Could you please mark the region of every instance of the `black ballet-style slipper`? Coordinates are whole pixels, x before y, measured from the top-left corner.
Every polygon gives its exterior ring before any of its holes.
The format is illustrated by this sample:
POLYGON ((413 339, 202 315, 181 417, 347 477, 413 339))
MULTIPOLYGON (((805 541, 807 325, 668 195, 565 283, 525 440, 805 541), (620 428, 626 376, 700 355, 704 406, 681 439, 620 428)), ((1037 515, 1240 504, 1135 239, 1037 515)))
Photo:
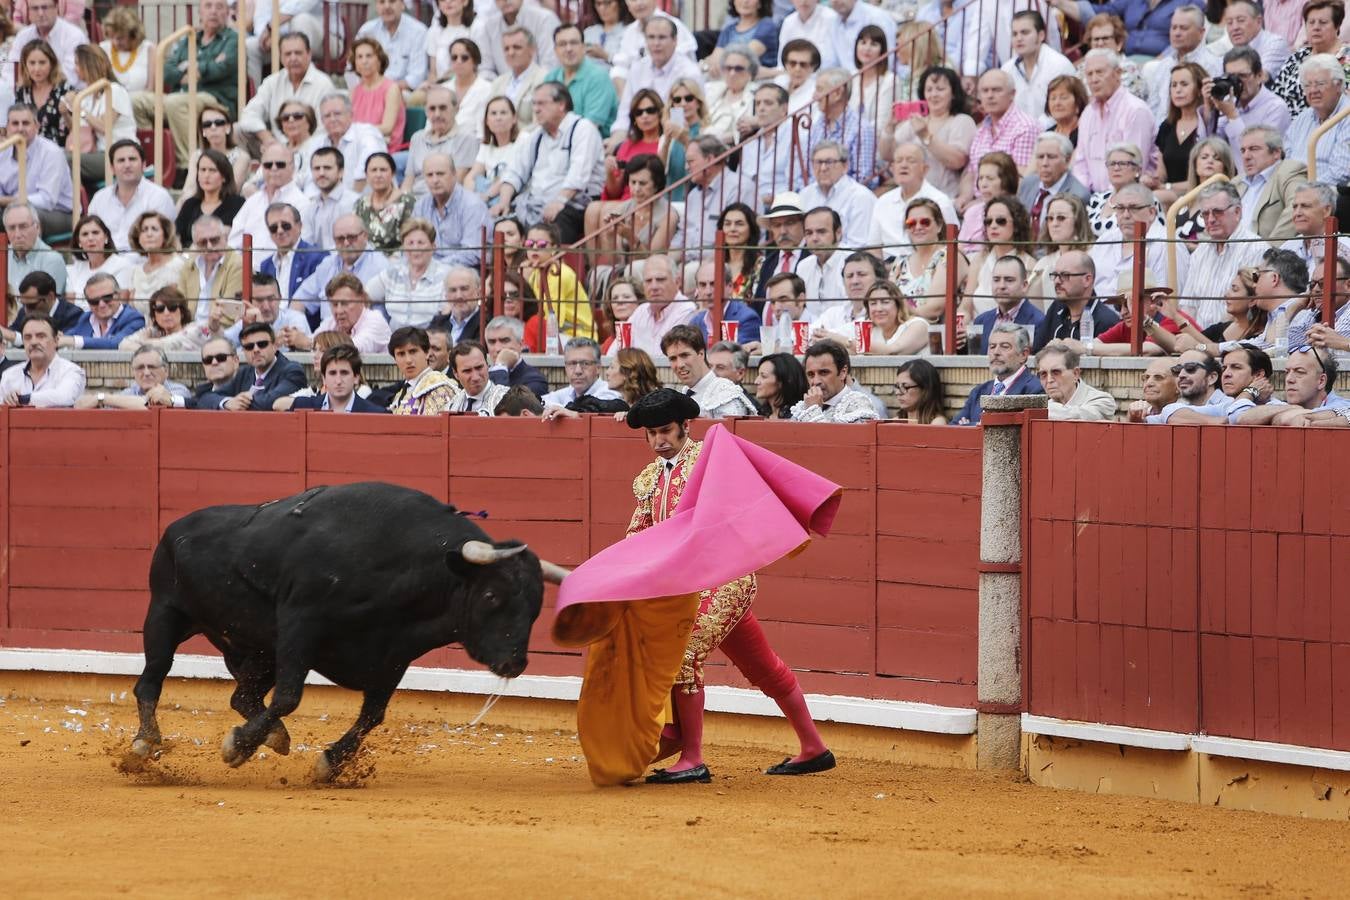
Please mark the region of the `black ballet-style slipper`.
POLYGON ((655 784, 711 783, 712 778, 711 774, 706 765, 700 765, 691 769, 678 772, 672 772, 660 768, 645 778, 646 783, 655 784))
POLYGON ((772 775, 800 775, 816 773, 827 771, 836 767, 836 760, 831 751, 827 750, 814 757, 795 763, 789 758, 785 758, 782 762, 767 769, 765 774, 772 775))

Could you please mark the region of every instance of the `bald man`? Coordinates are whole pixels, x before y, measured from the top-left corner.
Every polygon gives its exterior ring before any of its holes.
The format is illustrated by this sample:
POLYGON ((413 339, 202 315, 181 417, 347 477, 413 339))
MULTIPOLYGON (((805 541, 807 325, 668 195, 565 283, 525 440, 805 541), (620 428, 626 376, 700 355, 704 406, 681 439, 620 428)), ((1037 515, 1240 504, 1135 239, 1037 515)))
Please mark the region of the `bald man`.
POLYGON ((486 205, 478 195, 458 185, 457 171, 450 157, 442 153, 432 153, 423 161, 422 172, 429 192, 416 201, 412 215, 430 221, 436 229, 435 258, 444 262, 474 268, 479 265, 480 251, 493 234, 493 224, 486 205))

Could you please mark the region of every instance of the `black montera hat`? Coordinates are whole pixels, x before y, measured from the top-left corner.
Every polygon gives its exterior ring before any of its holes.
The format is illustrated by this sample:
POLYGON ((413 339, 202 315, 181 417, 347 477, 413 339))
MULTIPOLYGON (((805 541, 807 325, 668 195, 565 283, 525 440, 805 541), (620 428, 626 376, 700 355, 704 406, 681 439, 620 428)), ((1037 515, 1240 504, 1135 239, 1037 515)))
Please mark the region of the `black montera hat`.
POLYGON ((627 414, 626 421, 631 428, 659 428, 673 423, 695 418, 700 415, 700 407, 692 397, 671 388, 661 388, 639 399, 631 408, 627 414))

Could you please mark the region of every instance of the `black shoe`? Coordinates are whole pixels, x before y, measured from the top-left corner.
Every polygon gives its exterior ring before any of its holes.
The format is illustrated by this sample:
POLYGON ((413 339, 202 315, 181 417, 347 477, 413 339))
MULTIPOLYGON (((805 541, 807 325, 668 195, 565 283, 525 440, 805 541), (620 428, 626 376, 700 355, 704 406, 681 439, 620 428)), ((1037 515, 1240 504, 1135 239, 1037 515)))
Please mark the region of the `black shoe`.
POLYGON ((827 750, 822 753, 809 759, 794 764, 789 757, 766 770, 767 775, 799 775, 823 772, 836 768, 836 760, 831 751, 827 750))
POLYGON ((710 783, 712 779, 711 774, 706 765, 700 765, 691 769, 674 773, 664 769, 659 769, 645 779, 646 783, 657 784, 678 784, 695 782, 700 783, 710 783))

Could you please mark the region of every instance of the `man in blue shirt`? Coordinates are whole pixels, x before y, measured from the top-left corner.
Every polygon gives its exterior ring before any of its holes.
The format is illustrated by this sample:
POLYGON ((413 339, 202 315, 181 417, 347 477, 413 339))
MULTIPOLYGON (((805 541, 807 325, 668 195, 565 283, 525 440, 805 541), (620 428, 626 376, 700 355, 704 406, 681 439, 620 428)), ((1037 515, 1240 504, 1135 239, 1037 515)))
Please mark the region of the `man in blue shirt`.
POLYGON ((480 248, 493 234, 492 221, 485 203, 477 194, 459 186, 456 167, 448 155, 435 153, 428 156, 423 164, 422 171, 429 192, 417 200, 413 212, 414 217, 426 219, 434 225, 437 235, 433 257, 444 262, 473 268, 479 265, 480 248))
MULTIPOLYGON (((752 354, 759 352, 760 342, 761 318, 753 309, 738 300, 733 299, 730 281, 723 285, 724 305, 722 315, 722 323, 733 322, 737 324, 734 340, 752 354)), ((690 321, 691 325, 701 330, 708 345, 722 340, 722 335, 710 335, 709 313, 715 298, 715 265, 711 260, 701 264, 696 272, 694 301, 702 307, 690 321)))
POLYGON ((312 328, 317 328, 320 323, 331 315, 325 291, 326 285, 339 274, 351 273, 364 283, 368 283, 389 265, 383 253, 367 252, 368 235, 361 220, 352 213, 338 217, 333 226, 333 239, 338 252, 327 255, 316 270, 302 282, 292 296, 292 308, 303 310, 312 328))
POLYGON ((1333 353, 1310 346, 1304 346, 1292 350, 1287 359, 1285 370, 1285 399, 1288 405, 1280 406, 1269 404, 1252 408, 1238 417, 1237 425, 1260 425, 1267 424, 1299 426, 1333 420, 1333 416, 1346 420, 1344 410, 1350 410, 1350 401, 1336 394, 1333 389, 1338 369, 1333 353))

